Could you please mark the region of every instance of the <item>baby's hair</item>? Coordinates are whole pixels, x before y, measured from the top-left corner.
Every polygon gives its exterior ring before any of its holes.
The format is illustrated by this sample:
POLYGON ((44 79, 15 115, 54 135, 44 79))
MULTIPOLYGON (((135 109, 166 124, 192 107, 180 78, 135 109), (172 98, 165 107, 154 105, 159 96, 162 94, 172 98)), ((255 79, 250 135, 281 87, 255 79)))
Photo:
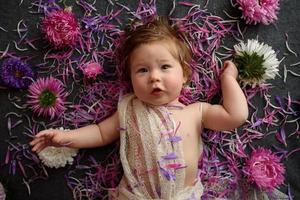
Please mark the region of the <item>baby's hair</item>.
POLYGON ((128 81, 130 78, 130 69, 129 64, 130 56, 134 49, 138 47, 143 44, 148 44, 152 42, 163 41, 170 42, 170 45, 174 45, 175 48, 171 48, 169 49, 176 49, 170 52, 179 62, 183 68, 183 73, 185 77, 190 78, 191 74, 191 70, 189 66, 191 59, 191 54, 190 50, 185 42, 180 37, 182 33, 178 31, 178 27, 171 24, 167 17, 158 16, 149 22, 143 23, 140 21, 133 21, 130 26, 126 28, 125 33, 125 41, 121 49, 121 52, 125 66, 125 77, 128 81))

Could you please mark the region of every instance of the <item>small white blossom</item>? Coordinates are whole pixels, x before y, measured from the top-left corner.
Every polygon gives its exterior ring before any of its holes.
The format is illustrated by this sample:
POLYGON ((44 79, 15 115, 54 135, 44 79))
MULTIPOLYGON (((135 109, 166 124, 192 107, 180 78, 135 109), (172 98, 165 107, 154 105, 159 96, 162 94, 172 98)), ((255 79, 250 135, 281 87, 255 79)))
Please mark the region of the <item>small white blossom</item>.
MULTIPOLYGON (((43 164, 51 168, 56 168, 63 167, 67 164, 72 164, 74 159, 72 158, 75 157, 78 152, 78 149, 71 148, 67 147, 56 147, 50 146, 48 147, 47 147, 40 152, 39 151, 38 155, 43 164)), ((65 130, 62 128, 60 128, 60 130, 65 130)))
MULTIPOLYGON (((248 39, 247 43, 241 42, 238 44, 233 46, 236 54, 235 57, 239 56, 241 58, 245 56, 246 53, 248 56, 252 56, 256 53, 259 57, 260 56, 264 57, 261 63, 254 67, 259 67, 263 68, 263 74, 258 74, 261 76, 254 76, 256 77, 244 75, 244 77, 240 76, 241 81, 245 84, 254 85, 258 85, 265 82, 266 80, 270 79, 274 79, 276 75, 278 75, 279 68, 278 68, 280 63, 277 58, 276 55, 275 51, 269 45, 262 43, 257 42, 259 41, 252 39, 248 39)), ((251 73, 252 68, 245 68, 244 70, 251 73)), ((251 66, 251 64, 247 62, 247 67, 251 66)), ((250 62, 253 61, 250 58, 250 62)))

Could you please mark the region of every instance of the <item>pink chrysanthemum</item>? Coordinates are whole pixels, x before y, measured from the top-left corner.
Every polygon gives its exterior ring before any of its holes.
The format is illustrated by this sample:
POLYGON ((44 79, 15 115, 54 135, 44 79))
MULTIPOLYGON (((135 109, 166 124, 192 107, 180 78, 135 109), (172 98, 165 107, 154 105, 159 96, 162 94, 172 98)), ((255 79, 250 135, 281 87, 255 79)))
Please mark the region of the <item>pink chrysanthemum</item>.
POLYGON ((90 62, 86 64, 85 64, 84 68, 81 70, 83 70, 83 74, 88 78, 92 78, 95 79, 97 75, 101 74, 104 71, 102 66, 99 63, 95 62, 90 62))
POLYGON ((242 18, 245 19, 247 24, 251 24, 262 23, 266 25, 273 23, 276 19, 277 21, 277 16, 279 9, 279 0, 236 0, 239 5, 239 9, 241 9, 243 13, 243 14, 242 18))
POLYGON ((28 97, 29 99, 27 103, 28 103, 33 111, 33 112, 37 113, 38 116, 42 115, 43 116, 50 116, 51 119, 62 114, 65 109, 65 99, 68 94, 64 91, 63 85, 61 81, 52 77, 49 77, 45 78, 40 78, 31 84, 28 89, 28 97))
POLYGON ((78 22, 74 15, 71 11, 59 10, 58 11, 54 11, 50 13, 42 20, 41 27, 42 31, 51 44, 56 48, 62 48, 68 46, 74 46, 76 43, 80 34, 80 30, 78 22))
POLYGON ((283 175, 285 170, 283 166, 280 162, 280 158, 273 153, 269 150, 264 148, 258 148, 252 152, 251 156, 246 162, 246 166, 244 167, 244 171, 248 179, 248 181, 252 183, 255 182, 258 187, 265 190, 271 191, 284 182, 284 177, 283 175))

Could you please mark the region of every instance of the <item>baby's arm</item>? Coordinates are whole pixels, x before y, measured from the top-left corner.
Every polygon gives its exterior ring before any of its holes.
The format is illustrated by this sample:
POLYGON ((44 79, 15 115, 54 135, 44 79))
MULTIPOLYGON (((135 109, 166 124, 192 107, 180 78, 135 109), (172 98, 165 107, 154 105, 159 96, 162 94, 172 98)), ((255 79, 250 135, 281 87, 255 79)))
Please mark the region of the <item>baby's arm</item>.
POLYGON ((51 129, 45 130, 38 133, 35 137, 30 143, 32 146, 32 151, 39 152, 48 146, 54 146, 58 147, 65 146, 73 148, 89 148, 103 146, 112 142, 119 137, 119 132, 118 128, 119 126, 119 122, 118 113, 116 112, 111 116, 98 124, 90 125, 77 129, 71 130, 66 133, 64 131, 51 129))
POLYGON ((237 69, 234 63, 230 61, 224 61, 224 67, 225 69, 221 77, 221 86, 223 98, 223 105, 216 105, 204 104, 203 109, 203 123, 204 127, 214 130, 230 130, 236 128, 246 121, 248 116, 248 107, 246 99, 244 94, 236 80, 238 73, 237 69))

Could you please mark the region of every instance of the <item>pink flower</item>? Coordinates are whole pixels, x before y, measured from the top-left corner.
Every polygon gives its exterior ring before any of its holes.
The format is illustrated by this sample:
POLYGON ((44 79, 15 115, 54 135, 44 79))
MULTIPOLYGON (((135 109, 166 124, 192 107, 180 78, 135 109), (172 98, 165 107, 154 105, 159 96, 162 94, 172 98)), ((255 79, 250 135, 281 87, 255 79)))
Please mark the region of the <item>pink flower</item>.
POLYGON ((49 41, 56 48, 62 48, 68 46, 74 46, 76 43, 80 34, 80 30, 79 25, 73 13, 69 11, 59 10, 58 11, 54 11, 52 12, 43 19, 41 25, 42 32, 45 33, 45 36, 49 41))
POLYGON ((248 181, 252 183, 255 182, 258 187, 262 189, 271 191, 272 190, 284 182, 284 177, 283 175, 285 170, 283 166, 280 162, 280 158, 273 153, 269 150, 264 148, 258 148, 252 152, 251 156, 246 162, 246 166, 244 167, 244 171, 248 179, 248 181))
POLYGON ((242 10, 243 14, 242 18, 245 19, 247 24, 251 24, 262 23, 266 25, 273 23, 276 19, 277 21, 277 16, 279 9, 279 0, 236 0, 239 5, 239 9, 242 10))
POLYGON ((99 63, 95 62, 90 62, 86 64, 85 65, 83 69, 82 69, 84 74, 87 78, 91 78, 95 79, 97 75, 102 73, 104 71, 102 66, 99 63))
POLYGON ((35 114, 36 112, 38 116, 42 115, 43 116, 49 116, 52 118, 51 119, 62 114, 65 109, 65 99, 68 94, 64 91, 63 85, 61 81, 52 77, 48 77, 44 78, 40 78, 31 84, 28 89, 28 96, 29 100, 27 102, 35 114))

